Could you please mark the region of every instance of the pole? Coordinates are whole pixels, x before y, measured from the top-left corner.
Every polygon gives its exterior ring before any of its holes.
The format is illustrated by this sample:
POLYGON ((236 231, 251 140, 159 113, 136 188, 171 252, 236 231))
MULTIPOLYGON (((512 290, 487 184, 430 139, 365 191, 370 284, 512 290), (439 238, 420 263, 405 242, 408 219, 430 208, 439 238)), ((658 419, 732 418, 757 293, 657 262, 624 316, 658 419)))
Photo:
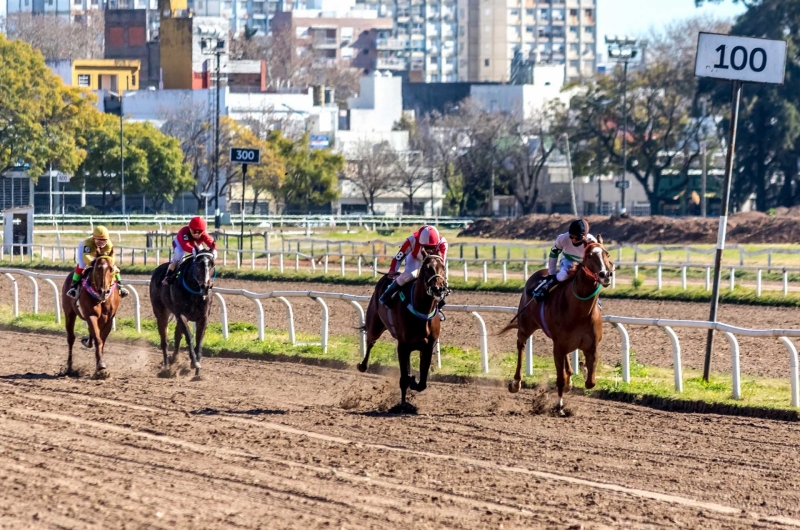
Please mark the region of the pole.
POLYGON ((627 120, 628 116, 627 111, 627 80, 628 62, 626 59, 624 62, 623 87, 623 158, 622 177, 621 200, 621 205, 620 214, 625 212, 626 191, 625 187, 627 167, 627 120))
POLYGON ((214 160, 215 204, 215 217, 214 221, 215 229, 219 230, 221 226, 221 220, 219 202, 219 146, 220 142, 219 138, 220 132, 220 52, 216 52, 216 97, 215 130, 215 155, 214 160))
POLYGON ((701 181, 701 217, 707 217, 707 201, 706 197, 707 191, 707 147, 705 141, 701 145, 702 164, 701 181))
POLYGON ((124 216, 126 213, 125 184, 124 173, 124 160, 123 143, 124 139, 123 132, 123 92, 120 91, 120 159, 121 181, 122 212, 124 216))
MULTIPOLYGON (((734 161, 735 144, 739 109, 742 91, 742 83, 736 79, 732 85, 732 111, 728 142, 723 188, 722 201, 719 220, 718 239, 715 257, 714 274, 709 321, 716 322, 719 299, 719 293, 722 255, 724 250, 731 183, 734 161)), ((704 366, 703 380, 709 382, 709 377, 714 334, 712 329, 708 330, 704 366)))
POLYGON ((578 215, 576 192, 574 184, 571 160, 571 157, 569 141, 569 137, 567 133, 564 133, 567 163, 568 171, 568 175, 570 186, 571 198, 572 214, 577 217, 578 215))
POLYGON ((598 193, 598 199, 597 214, 602 216, 602 183, 601 179, 602 169, 602 160, 601 155, 600 144, 598 140, 597 147, 597 171, 598 193))
POLYGON ((53 214, 53 183, 52 178, 53 174, 52 167, 52 160, 49 164, 50 169, 49 176, 49 212, 52 217, 53 214))
POLYGON ((245 210, 245 188, 246 182, 247 164, 242 164, 242 187, 241 210, 241 223, 240 242, 239 249, 243 251, 243 236, 244 232, 245 210))

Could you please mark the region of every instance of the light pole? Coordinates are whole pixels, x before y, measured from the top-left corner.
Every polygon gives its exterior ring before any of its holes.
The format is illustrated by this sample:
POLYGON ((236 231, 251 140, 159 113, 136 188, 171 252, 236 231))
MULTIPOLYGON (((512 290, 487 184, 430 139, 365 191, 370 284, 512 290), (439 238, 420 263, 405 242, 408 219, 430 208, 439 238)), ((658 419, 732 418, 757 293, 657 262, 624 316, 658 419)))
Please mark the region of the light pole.
POLYGON ((622 86, 623 96, 623 158, 621 182, 620 186, 621 196, 621 200, 620 213, 625 213, 625 198, 627 182, 626 177, 627 167, 627 79, 628 63, 638 55, 637 41, 628 37, 607 37, 604 38, 608 48, 609 59, 619 62, 623 62, 623 82, 622 86))
POLYGON ((119 109, 119 130, 120 152, 120 167, 121 187, 122 215, 126 214, 125 180, 124 173, 124 145, 123 122, 124 115, 123 108, 123 100, 124 94, 121 89, 119 93, 109 92, 112 96, 118 97, 120 106, 119 109))
POLYGON ((201 52, 206 55, 216 55, 216 64, 215 73, 216 77, 215 100, 215 152, 213 168, 214 180, 214 197, 215 213, 214 226, 217 231, 221 226, 221 216, 219 202, 219 179, 220 115, 220 56, 225 53, 225 43, 224 36, 221 32, 217 30, 201 40, 201 52))

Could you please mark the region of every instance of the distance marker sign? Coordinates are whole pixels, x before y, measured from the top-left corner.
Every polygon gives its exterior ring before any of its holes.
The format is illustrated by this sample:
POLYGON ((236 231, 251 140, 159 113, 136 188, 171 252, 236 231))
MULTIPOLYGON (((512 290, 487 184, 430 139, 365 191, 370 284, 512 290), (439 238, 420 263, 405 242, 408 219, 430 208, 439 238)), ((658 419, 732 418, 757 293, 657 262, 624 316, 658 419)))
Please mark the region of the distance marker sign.
POLYGON ((260 161, 260 149, 242 148, 231 148, 230 158, 232 163, 251 164, 258 164, 260 161))
POLYGON ((781 41, 707 33, 699 33, 695 75, 699 77, 706 77, 754 83, 782 84, 784 80, 785 66, 787 50, 785 41, 781 41))

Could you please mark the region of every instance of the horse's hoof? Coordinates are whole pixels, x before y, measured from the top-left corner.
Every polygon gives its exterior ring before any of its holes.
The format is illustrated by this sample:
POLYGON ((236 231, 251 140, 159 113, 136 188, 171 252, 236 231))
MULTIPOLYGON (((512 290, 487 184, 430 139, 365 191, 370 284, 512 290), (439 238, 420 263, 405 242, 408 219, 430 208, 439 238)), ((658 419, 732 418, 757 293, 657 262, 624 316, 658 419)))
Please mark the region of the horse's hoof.
POLYGON ((91 339, 89 338, 82 338, 80 342, 87 349, 92 347, 91 339))
POLYGON ((409 379, 409 384, 408 388, 415 391, 418 391, 418 384, 415 376, 411 376, 409 379))
POLYGON ((358 371, 362 373, 365 373, 367 370, 368 366, 364 363, 359 363, 357 366, 358 371))
POLYGON ((521 385, 521 381, 513 380, 515 381, 511 381, 508 385, 508 389, 510 393, 518 393, 520 389, 521 385))
POLYGON ((195 361, 191 361, 190 364, 191 369, 196 369, 197 367, 197 363, 196 365, 195 361))
POLYGON ((588 381, 588 371, 586 367, 584 366, 581 371, 584 379, 584 381, 588 381))
POLYGON ((104 368, 98 370, 93 374, 92 379, 95 380, 105 380, 110 378, 110 373, 104 368))
POLYGON ((566 417, 566 413, 564 408, 562 407, 560 408, 559 408, 557 412, 558 412, 558 416, 562 417, 566 417))

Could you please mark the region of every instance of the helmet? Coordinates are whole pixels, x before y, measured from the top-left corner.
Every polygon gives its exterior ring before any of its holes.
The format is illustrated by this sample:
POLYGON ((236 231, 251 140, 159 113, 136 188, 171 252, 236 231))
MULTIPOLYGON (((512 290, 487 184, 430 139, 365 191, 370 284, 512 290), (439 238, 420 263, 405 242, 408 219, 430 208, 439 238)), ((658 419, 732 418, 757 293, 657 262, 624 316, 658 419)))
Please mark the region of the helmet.
POLYGON ((190 230, 197 231, 205 231, 207 227, 206 221, 201 217, 198 216, 191 219, 189 226, 190 230))
POLYGON ((106 226, 98 225, 93 228, 92 237, 100 239, 109 239, 109 232, 106 226))
POLYGON ((419 235, 418 239, 420 246, 434 246, 439 244, 441 239, 437 229, 432 226, 427 225, 422 227, 419 231, 419 235))
POLYGON ((588 234, 589 230, 589 226, 588 222, 583 219, 577 219, 570 224, 568 232, 570 236, 574 236, 578 237, 583 238, 588 234))

